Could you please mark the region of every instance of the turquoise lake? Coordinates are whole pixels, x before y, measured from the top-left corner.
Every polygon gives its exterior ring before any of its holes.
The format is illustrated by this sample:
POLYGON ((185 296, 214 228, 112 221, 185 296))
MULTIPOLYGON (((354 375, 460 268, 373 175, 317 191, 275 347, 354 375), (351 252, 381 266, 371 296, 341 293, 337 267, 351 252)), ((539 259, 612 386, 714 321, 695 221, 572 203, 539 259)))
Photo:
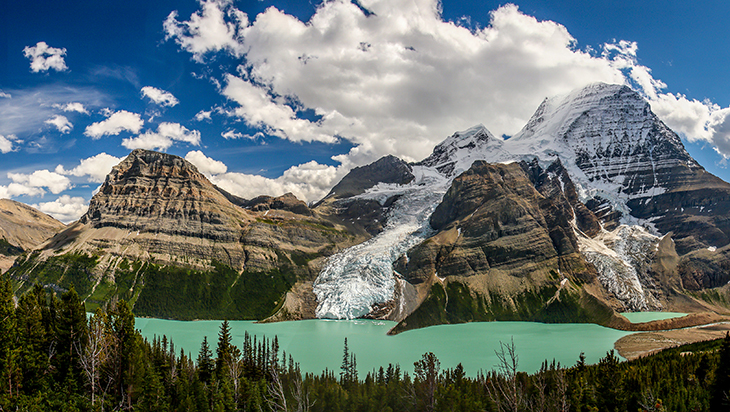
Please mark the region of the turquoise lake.
MULTIPOLYGON (((403 371, 413 373, 413 365, 425 352, 433 352, 440 360, 442 368, 452 368, 461 362, 469 376, 475 376, 479 370, 492 370, 497 364, 495 350, 499 350, 500 341, 507 343, 513 338, 517 350, 520 370, 531 372, 538 370, 543 360, 556 360, 565 366, 573 366, 583 351, 588 363, 595 363, 612 349, 616 340, 630 333, 590 324, 547 324, 528 322, 481 322, 436 326, 405 332, 395 336, 385 335, 395 323, 383 321, 355 320, 350 321, 320 320, 306 320, 265 324, 259 324, 249 321, 230 321, 233 343, 241 348, 245 332, 270 339, 277 335, 281 350, 292 356, 304 372, 320 373, 326 368, 339 373, 342 357, 344 340, 347 336, 349 350, 356 355, 357 365, 361 377, 375 368, 398 363, 403 371)), ((177 353, 182 348, 196 360, 204 335, 208 337, 214 355, 221 321, 178 321, 149 318, 136 318, 136 327, 146 339, 164 335, 173 340, 177 353)))

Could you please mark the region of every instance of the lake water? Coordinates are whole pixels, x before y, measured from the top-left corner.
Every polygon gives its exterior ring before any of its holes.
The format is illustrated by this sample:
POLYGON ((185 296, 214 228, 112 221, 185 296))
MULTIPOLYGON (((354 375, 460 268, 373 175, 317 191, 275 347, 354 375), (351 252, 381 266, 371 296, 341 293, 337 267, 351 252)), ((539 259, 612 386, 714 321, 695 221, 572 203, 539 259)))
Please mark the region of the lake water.
MULTIPOLYGON (((513 337, 519 360, 519 369, 530 373, 538 370, 542 361, 555 359, 565 366, 574 365, 582 351, 589 363, 595 363, 612 349, 616 340, 630 333, 590 324, 547 324, 527 322, 481 322, 436 326, 405 332, 395 336, 385 335, 395 323, 382 321, 356 320, 307 320, 301 321, 259 324, 248 321, 230 321, 233 343, 241 348, 245 331, 263 337, 272 338, 278 336, 280 348, 297 361, 303 372, 321 373, 326 367, 338 374, 342 359, 344 340, 347 336, 349 350, 356 355, 358 369, 361 377, 375 368, 400 363, 402 371, 413 372, 413 365, 425 352, 433 352, 440 360, 442 368, 452 368, 461 362, 469 376, 474 376, 480 370, 492 370, 497 364, 495 350, 499 350, 500 342, 508 343, 513 337)), ((173 340, 178 353, 181 347, 196 360, 204 335, 208 337, 209 344, 214 355, 221 321, 178 321, 149 318, 136 318, 136 326, 147 339, 164 335, 173 340)))
POLYGON ((632 323, 639 323, 648 322, 656 320, 662 320, 675 318, 682 317, 687 315, 686 313, 666 312, 625 312, 620 314, 625 317, 632 323))

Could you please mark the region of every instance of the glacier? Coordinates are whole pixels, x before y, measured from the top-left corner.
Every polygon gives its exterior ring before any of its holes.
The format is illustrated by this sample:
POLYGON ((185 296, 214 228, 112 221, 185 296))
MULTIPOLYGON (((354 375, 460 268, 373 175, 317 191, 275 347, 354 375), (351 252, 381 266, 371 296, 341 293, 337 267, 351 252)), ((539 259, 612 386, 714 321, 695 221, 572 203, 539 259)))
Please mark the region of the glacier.
POLYGON ((413 166, 413 172, 415 179, 407 185, 379 184, 360 195, 353 197, 377 200, 382 204, 389 198, 395 195, 401 196, 390 208, 383 231, 368 241, 346 249, 330 257, 314 282, 313 289, 318 301, 315 317, 329 319, 354 319, 368 314, 374 304, 386 302, 393 299, 398 275, 393 268, 393 263, 411 248, 431 236, 434 232, 429 223, 429 218, 449 187, 450 180, 429 167, 413 166))

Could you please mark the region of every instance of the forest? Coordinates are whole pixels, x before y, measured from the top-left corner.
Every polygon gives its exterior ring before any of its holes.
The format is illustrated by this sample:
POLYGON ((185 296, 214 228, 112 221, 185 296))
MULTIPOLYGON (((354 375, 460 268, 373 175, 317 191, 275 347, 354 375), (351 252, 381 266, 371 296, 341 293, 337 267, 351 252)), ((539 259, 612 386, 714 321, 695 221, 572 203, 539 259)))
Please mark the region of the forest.
POLYGON ((302 374, 295 359, 280 350, 278 340, 246 335, 243 342, 233 342, 228 322, 222 320, 216 343, 204 339, 194 360, 165 337, 145 341, 135 328, 135 318, 128 304, 122 300, 107 305, 88 317, 83 303, 73 288, 63 293, 51 293, 36 285, 15 301, 9 278, 0 278, 0 411, 277 411, 658 411, 730 411, 730 338, 687 345, 629 362, 621 361, 612 350, 595 365, 587 365, 582 355, 573 366, 562 365, 546 360, 538 372, 528 374, 519 370, 519 349, 511 342, 502 342, 496 353, 500 362, 496 369, 482 371, 474 377, 466 376, 461 365, 443 370, 436 355, 427 352, 413 365, 385 365, 374 371, 357 370, 357 354, 349 351, 346 338, 342 343, 342 364, 339 371, 325 370, 318 374, 302 374))

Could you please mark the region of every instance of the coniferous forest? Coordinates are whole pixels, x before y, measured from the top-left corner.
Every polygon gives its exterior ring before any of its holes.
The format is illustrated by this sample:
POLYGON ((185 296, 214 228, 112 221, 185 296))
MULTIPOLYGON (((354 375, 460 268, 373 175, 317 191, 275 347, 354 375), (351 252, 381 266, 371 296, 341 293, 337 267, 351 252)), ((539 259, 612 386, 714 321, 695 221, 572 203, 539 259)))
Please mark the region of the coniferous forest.
POLYGON ((372 371, 357 370, 357 358, 344 340, 341 370, 302 375, 295 360, 279 350, 278 340, 246 335, 243 342, 232 342, 228 321, 222 321, 217 342, 203 341, 195 360, 176 348, 166 337, 146 342, 135 329, 133 315, 128 304, 121 300, 87 317, 81 300, 73 289, 58 296, 36 286, 14 302, 10 281, 4 277, 0 282, 0 410, 5 411, 277 411, 669 411, 730 411, 730 338, 679 347, 631 362, 620 362, 612 350, 596 365, 586 365, 582 356, 571 367, 546 361, 534 375, 519 371, 519 352, 512 342, 503 342, 497 352, 500 367, 467 378, 461 365, 445 370, 435 355, 427 352, 413 365, 388 365, 372 371))

